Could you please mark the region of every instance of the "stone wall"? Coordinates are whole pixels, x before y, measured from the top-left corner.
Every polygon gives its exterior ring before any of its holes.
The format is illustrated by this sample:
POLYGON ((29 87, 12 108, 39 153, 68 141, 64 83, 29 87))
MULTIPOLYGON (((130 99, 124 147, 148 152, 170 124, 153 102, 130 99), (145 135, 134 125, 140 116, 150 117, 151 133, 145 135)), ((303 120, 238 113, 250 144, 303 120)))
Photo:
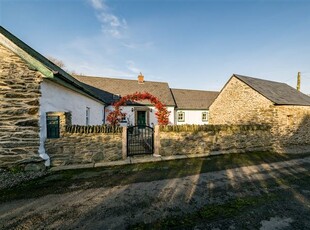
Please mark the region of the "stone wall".
POLYGON ((279 151, 296 153, 301 152, 310 152, 310 106, 275 106, 277 112, 275 117, 275 121, 273 125, 274 141, 275 148, 279 149, 279 151))
POLYGON ((159 154, 163 156, 172 155, 187 155, 204 154, 209 153, 210 155, 217 154, 237 152, 266 151, 271 151, 271 139, 270 126, 266 125, 206 125, 204 126, 198 126, 199 130, 194 130, 189 126, 179 130, 178 132, 174 131, 169 131, 161 129, 159 134, 160 142, 159 154))
POLYGON ((42 75, 28 67, 23 60, 2 45, 0 45, 0 100, 1 104, 0 111, 0 167, 9 167, 19 165, 25 163, 35 162, 43 160, 38 156, 39 142, 39 112, 40 83, 42 80, 42 75))
POLYGON ((104 162, 110 161, 121 160, 122 158, 122 133, 72 133, 66 132, 61 138, 53 139, 47 139, 45 143, 45 148, 47 153, 50 157, 51 161, 51 166, 67 165, 74 164, 82 164, 104 162))
POLYGON ((255 91, 247 85, 241 81, 234 77, 233 76, 210 107, 209 110, 209 124, 247 124, 251 123, 254 124, 269 123, 273 123, 273 119, 275 111, 274 108, 273 103, 255 91))

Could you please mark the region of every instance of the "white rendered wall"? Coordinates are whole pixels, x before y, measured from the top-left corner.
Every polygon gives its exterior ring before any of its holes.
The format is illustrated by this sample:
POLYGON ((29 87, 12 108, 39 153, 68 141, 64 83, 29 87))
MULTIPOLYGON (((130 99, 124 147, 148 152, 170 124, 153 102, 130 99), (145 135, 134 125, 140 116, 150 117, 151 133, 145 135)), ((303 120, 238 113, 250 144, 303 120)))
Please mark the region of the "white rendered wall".
POLYGON ((44 79, 41 84, 40 113, 40 156, 45 155, 44 148, 44 142, 46 138, 46 112, 71 112, 72 116, 72 124, 82 125, 86 125, 86 107, 90 107, 90 119, 89 125, 98 125, 103 124, 104 114, 104 105, 88 96, 83 95, 71 90, 51 81, 44 79))
POLYGON ((175 120, 177 125, 188 124, 194 124, 199 125, 208 124, 208 121, 202 121, 202 113, 204 112, 208 112, 208 110, 176 110, 175 115, 175 120), (180 122, 179 123, 177 113, 180 112, 184 112, 185 114, 185 118, 184 122, 180 122))
MULTIPOLYGON (((122 106, 120 110, 124 113, 126 113, 126 117, 127 121, 126 123, 120 123, 121 126, 126 126, 135 125, 135 109, 138 110, 140 109, 138 107, 130 106, 122 106), (132 109, 134 110, 132 113, 132 109)), ((149 106, 146 108, 152 109, 152 112, 149 112, 149 116, 150 122, 149 120, 149 125, 156 125, 158 124, 157 119, 155 114, 156 112, 156 110, 154 106, 149 106)), ((170 111, 169 120, 169 124, 174 124, 174 107, 167 107, 167 110, 170 111)), ((109 111, 113 111, 113 106, 108 106, 106 110, 106 116, 108 115, 109 111)), ((143 110, 142 108, 141 110, 143 110)))

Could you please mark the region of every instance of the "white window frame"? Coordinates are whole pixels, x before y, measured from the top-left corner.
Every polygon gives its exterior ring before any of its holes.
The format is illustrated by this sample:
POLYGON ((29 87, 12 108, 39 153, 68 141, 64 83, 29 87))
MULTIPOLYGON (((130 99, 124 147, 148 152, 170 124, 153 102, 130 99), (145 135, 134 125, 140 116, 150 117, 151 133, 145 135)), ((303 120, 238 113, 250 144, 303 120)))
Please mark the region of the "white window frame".
POLYGON ((177 114, 177 118, 178 122, 185 122, 185 112, 181 111, 180 110, 177 114), (181 120, 179 116, 179 115, 182 115, 181 120))
POLYGON ((90 125, 90 107, 86 107, 86 126, 90 125))
POLYGON ((204 122, 208 122, 209 120, 209 112, 207 111, 203 112, 202 113, 202 121, 204 122), (206 116, 204 119, 204 114, 206 116))
POLYGON ((123 123, 127 123, 127 115, 125 114, 123 114, 121 118, 121 121, 119 122, 123 123))

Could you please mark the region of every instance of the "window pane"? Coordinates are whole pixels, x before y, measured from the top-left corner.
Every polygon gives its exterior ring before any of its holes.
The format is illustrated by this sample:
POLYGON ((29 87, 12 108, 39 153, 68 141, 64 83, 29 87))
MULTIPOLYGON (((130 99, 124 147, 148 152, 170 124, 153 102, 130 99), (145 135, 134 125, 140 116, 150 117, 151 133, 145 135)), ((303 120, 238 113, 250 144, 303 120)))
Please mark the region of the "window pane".
POLYGON ((183 112, 178 112, 178 120, 179 122, 183 122, 185 119, 185 113, 183 112))
POLYGON ((59 116, 47 116, 47 138, 59 138, 60 134, 59 136, 59 116))
POLYGON ((208 121, 208 112, 202 112, 202 121, 208 121))

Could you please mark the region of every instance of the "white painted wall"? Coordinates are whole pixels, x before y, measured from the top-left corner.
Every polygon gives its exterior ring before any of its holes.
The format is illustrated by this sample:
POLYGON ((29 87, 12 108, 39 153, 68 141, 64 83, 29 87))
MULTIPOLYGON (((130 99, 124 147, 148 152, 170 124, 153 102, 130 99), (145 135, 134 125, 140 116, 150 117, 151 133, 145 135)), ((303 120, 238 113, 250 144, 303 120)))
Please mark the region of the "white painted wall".
POLYGON ((44 79, 41 84, 40 113, 40 148, 39 152, 41 157, 44 159, 48 157, 45 153, 44 148, 44 142, 46 138, 46 112, 71 112, 72 116, 72 124, 82 125, 86 125, 86 107, 90 107, 90 125, 98 125, 103 124, 104 118, 104 105, 98 101, 87 96, 83 95, 65 87, 51 81, 44 79))
MULTIPOLYGON (((136 108, 133 106, 122 106, 121 109, 123 113, 127 113, 126 114, 127 123, 120 123, 121 126, 124 126, 135 125, 135 114, 134 110, 132 113, 132 109, 136 108)), ((148 106, 149 109, 152 109, 152 112, 150 112, 150 118, 149 116, 150 121, 150 125, 152 125, 152 122, 155 126, 156 125, 158 124, 157 119, 155 114, 156 112, 156 110, 154 106, 148 106)), ((167 107, 167 110, 170 111, 169 120, 169 124, 174 124, 174 107, 167 107)), ((113 111, 113 106, 108 106, 106 110, 107 111, 113 111)), ((107 116, 109 112, 106 112, 106 118, 107 116)))
POLYGON ((208 124, 208 121, 202 121, 202 113, 204 112, 208 112, 208 110, 176 110, 175 113, 175 124, 179 125, 186 124, 195 124, 199 125, 208 124), (185 120, 184 122, 180 122, 179 123, 177 113, 180 112, 184 112, 185 114, 185 120))

